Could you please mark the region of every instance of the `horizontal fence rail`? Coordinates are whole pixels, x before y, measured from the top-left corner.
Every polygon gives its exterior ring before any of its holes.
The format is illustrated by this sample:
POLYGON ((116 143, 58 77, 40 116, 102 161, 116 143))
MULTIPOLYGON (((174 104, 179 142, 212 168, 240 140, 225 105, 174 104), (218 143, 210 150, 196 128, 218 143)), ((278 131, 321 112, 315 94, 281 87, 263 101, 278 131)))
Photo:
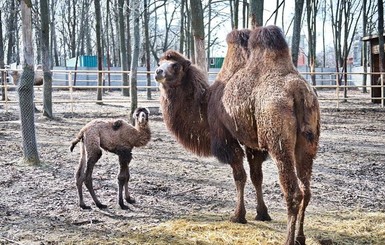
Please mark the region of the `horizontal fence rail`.
MULTIPOLYGON (((76 105, 87 103, 116 103, 127 104, 131 102, 130 97, 121 95, 124 89, 130 90, 130 85, 123 85, 123 72, 130 76, 130 71, 65 70, 52 70, 53 77, 52 88, 52 103, 67 103, 71 105, 71 113, 76 105), (96 100, 96 93, 97 89, 102 89, 103 93, 102 100, 96 100), (103 85, 98 85, 98 73, 102 73, 103 81, 103 85)), ((380 102, 380 106, 384 107, 385 102, 384 87, 384 80, 385 74, 377 72, 351 72, 347 73, 327 72, 301 72, 301 75, 312 85, 311 76, 316 76, 316 84, 311 86, 318 91, 319 100, 335 102, 335 106, 339 109, 340 103, 347 100, 352 101, 375 101, 380 102), (370 76, 377 75, 379 80, 375 85, 371 84, 370 76), (373 99, 371 91, 375 89, 382 91, 373 99), (358 93, 352 91, 361 91, 364 87, 368 90, 368 94, 358 93), (367 75, 367 85, 362 85, 363 75, 367 75), (343 80, 346 75, 347 79, 346 82, 343 80), (343 95, 348 94, 347 98, 343 95), (351 96, 353 92, 355 96, 351 96)), ((159 88, 153 77, 154 71, 138 71, 137 80, 138 102, 154 102, 158 101, 159 93, 159 88)), ((0 72, 5 72, 7 78, 5 82, 1 80, 0 89, 2 98, 0 105, 4 105, 4 109, 7 113, 10 105, 18 103, 17 90, 17 86, 10 75, 10 69, 0 69, 0 72)), ((35 86, 35 97, 34 102, 38 104, 43 104, 43 97, 42 86, 35 86)), ((213 83, 218 72, 208 72, 209 79, 209 83, 213 83)))

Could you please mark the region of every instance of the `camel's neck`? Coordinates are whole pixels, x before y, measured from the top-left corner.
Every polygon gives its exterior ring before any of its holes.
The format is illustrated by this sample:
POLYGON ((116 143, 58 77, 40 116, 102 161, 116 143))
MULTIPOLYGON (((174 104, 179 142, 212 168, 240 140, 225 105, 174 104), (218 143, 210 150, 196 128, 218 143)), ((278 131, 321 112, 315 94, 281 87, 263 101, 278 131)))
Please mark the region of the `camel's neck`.
POLYGON ((161 104, 165 123, 167 127, 176 137, 178 142, 182 144, 186 148, 196 154, 203 156, 208 156, 211 154, 210 145, 210 138, 207 117, 207 92, 208 87, 207 83, 194 83, 186 82, 175 88, 165 88, 161 89, 161 104))
POLYGON ((151 131, 148 124, 144 125, 141 125, 137 123, 135 127, 135 128, 137 132, 137 136, 135 140, 133 142, 133 146, 135 147, 139 147, 144 146, 150 141, 151 137, 151 131))

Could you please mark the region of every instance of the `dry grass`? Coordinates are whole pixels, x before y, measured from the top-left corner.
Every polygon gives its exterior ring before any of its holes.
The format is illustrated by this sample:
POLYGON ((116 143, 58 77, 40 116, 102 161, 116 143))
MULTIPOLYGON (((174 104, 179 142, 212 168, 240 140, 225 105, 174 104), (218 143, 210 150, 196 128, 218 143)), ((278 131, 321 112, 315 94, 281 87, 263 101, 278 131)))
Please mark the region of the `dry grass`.
MULTIPOLYGON (((169 221, 161 224, 155 227, 149 227, 134 231, 126 231, 124 237, 115 238, 111 237, 107 240, 101 241, 100 239, 82 240, 82 244, 181 244, 185 245, 192 244, 208 245, 209 244, 236 244, 240 245, 253 244, 264 244, 269 245, 282 244, 285 238, 286 222, 286 216, 282 213, 272 213, 273 221, 269 222, 264 222, 252 221, 253 217, 248 217, 249 223, 245 225, 232 223, 227 221, 227 217, 211 214, 203 214, 169 221)), ((318 244, 324 245, 329 244, 365 244, 378 245, 385 244, 385 213, 381 212, 375 212, 371 213, 358 211, 350 212, 328 212, 315 214, 315 213, 308 214, 305 223, 305 233, 307 236, 307 245, 318 244)), ((121 229, 120 234, 125 232, 121 229)))

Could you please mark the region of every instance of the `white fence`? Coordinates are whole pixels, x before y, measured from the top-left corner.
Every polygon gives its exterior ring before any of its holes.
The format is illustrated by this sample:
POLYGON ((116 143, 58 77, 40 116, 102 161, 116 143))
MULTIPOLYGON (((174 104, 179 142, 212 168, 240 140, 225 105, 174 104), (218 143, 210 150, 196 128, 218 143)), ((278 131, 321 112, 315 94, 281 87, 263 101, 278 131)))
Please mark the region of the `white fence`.
MULTIPOLYGON (((52 70, 53 74, 52 93, 52 103, 69 103, 71 106, 71 112, 73 112, 75 106, 85 103, 97 103, 95 102, 126 104, 130 103, 130 97, 124 96, 119 92, 125 89, 130 89, 130 86, 123 86, 122 81, 122 74, 127 73, 129 77, 129 72, 116 71, 100 71, 103 75, 103 85, 98 87, 97 78, 99 71, 95 70, 52 70), (101 87, 105 93, 110 93, 111 96, 103 96, 102 101, 96 100, 96 90, 101 87), (78 91, 83 91, 82 95, 78 91)), ((362 107, 369 105, 384 107, 384 80, 380 79, 379 85, 371 85, 369 78, 366 87, 368 93, 364 94, 361 92, 364 87, 362 84, 362 78, 364 74, 368 76, 374 74, 380 75, 380 73, 365 73, 359 72, 347 73, 348 77, 347 85, 342 85, 338 83, 338 74, 340 77, 344 74, 339 74, 335 72, 316 72, 317 85, 315 87, 319 95, 319 100, 333 102, 338 109, 343 101, 365 101, 362 107), (381 88, 381 96, 375 98, 381 104, 372 104, 371 90, 377 88, 381 88), (348 89, 348 97, 344 98, 344 90, 348 89)), ((156 103, 159 95, 158 85, 153 78, 153 72, 138 71, 137 86, 139 102, 149 102, 156 103), (150 83, 148 86, 147 77, 148 73, 150 76, 150 83)), ((5 94, 1 96, 5 99, 0 101, 2 106, 7 113, 9 106, 18 102, 17 91, 17 87, 9 76, 7 82, 0 85, 0 90, 5 94)), ((43 101, 42 86, 35 86, 35 103, 42 105, 43 101)), ((209 74, 209 81, 213 82, 218 71, 211 71, 209 74)), ((300 73, 311 83, 310 78, 311 73, 307 72, 300 73)), ((4 71, 8 73, 8 70, 0 70, 4 71)))

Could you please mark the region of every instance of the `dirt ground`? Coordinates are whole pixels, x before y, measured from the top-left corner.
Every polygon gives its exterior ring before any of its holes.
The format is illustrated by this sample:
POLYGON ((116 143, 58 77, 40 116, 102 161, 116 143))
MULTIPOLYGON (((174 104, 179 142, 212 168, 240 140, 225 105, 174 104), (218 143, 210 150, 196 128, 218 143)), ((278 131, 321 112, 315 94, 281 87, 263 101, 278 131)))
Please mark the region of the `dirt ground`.
MULTIPOLYGON (((74 181, 74 172, 79 158, 79 147, 71 154, 68 149, 71 141, 82 126, 94 118, 127 118, 130 105, 108 103, 101 105, 90 103, 75 104, 73 114, 70 104, 54 104, 55 120, 49 120, 37 113, 35 119, 39 155, 42 162, 41 166, 28 166, 21 163, 22 151, 18 106, 15 102, 5 111, 5 105, 0 103, 0 244, 16 243, 21 244, 56 244, 64 242, 74 242, 90 238, 124 236, 123 228, 135 231, 149 228, 165 221, 188 215, 200 213, 232 214, 235 203, 235 188, 230 167, 220 163, 214 158, 200 158, 184 150, 175 140, 165 127, 161 113, 153 113, 150 117, 152 140, 146 147, 134 149, 132 161, 130 165, 131 177, 129 184, 132 196, 136 199, 136 204, 130 206, 130 210, 121 210, 117 204, 117 183, 118 163, 116 155, 106 152, 96 166, 94 173, 94 187, 101 202, 108 205, 108 210, 98 210, 85 190, 85 203, 92 206, 92 210, 81 210, 77 205, 78 199, 74 181)), ((335 101, 321 101, 322 130, 318 156, 314 163, 312 187, 313 196, 307 212, 340 211, 358 210, 369 212, 385 212, 385 109, 367 102, 355 101, 340 104, 340 109, 336 109, 335 101)), ((276 168, 272 160, 264 162, 264 196, 269 209, 276 212, 286 212, 278 181, 276 168)), ((249 180, 246 187, 246 206, 248 213, 255 213, 255 194, 249 180)), ((139 106, 157 107, 156 95, 152 102, 140 102, 139 106)), ((121 95, 117 92, 106 93, 105 98, 115 98, 121 95)), ((81 98, 94 96, 86 92, 78 92, 81 98)), ((326 98, 330 93, 320 91, 320 98, 326 98)), ((37 103, 37 108, 41 110, 41 105, 37 103)), ((17 100, 10 94, 11 100, 17 100)), ((57 96, 69 96, 64 94, 57 96)))

